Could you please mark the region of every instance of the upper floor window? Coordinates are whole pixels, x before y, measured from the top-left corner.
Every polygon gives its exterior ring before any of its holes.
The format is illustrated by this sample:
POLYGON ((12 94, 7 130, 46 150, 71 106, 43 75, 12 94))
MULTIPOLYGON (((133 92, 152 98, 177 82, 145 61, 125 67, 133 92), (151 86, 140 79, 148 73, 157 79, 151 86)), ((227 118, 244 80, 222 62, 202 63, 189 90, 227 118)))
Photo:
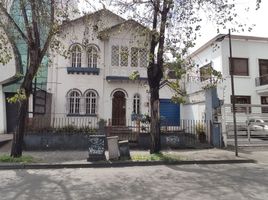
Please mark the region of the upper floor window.
POLYGON ((119 66, 119 47, 118 45, 114 45, 112 46, 111 57, 111 65, 114 66, 119 66))
POLYGON ((139 55, 140 67, 147 67, 147 50, 143 48, 144 49, 140 49, 139 51, 139 55))
POLYGON ((260 74, 259 80, 259 84, 262 85, 267 85, 268 83, 268 60, 266 59, 259 59, 259 76, 260 74))
POLYGON ((112 47, 111 54, 111 65, 114 66, 121 66, 125 67, 129 66, 129 62, 131 67, 146 67, 147 65, 148 60, 147 59, 147 50, 144 48, 131 47, 130 52, 129 54, 129 48, 126 46, 113 45, 112 47), (130 56, 130 61, 129 59, 130 56))
POLYGON ((139 48, 133 47, 131 49, 131 67, 146 67, 147 65, 147 50, 143 48, 139 48))
POLYGON ((88 50, 88 67, 93 68, 97 68, 98 54, 98 52, 96 48, 94 47, 89 47, 88 50))
POLYGON ((128 48, 129 47, 121 46, 120 57, 120 66, 124 66, 127 67, 128 65, 128 59, 129 55, 128 48))
POLYGON ((133 113, 138 114, 140 114, 140 95, 139 94, 135 94, 133 100, 133 113))
POLYGON ((93 91, 88 91, 85 96, 86 113, 87 114, 96 114, 97 97, 97 94, 93 91))
POLYGON ((80 108, 80 104, 81 96, 79 92, 75 90, 74 90, 70 92, 68 96, 68 107, 69 105, 68 111, 69 109, 69 114, 79 114, 80 108))
POLYGON ((76 45, 71 49, 72 53, 72 67, 81 67, 81 56, 82 52, 81 54, 82 50, 81 47, 77 45, 76 45))
POLYGON ((213 70, 210 62, 209 64, 207 64, 204 66, 200 68, 200 80, 203 81, 210 79, 212 76, 212 70, 213 70))
POLYGON ((132 47, 131 50, 131 67, 138 67, 138 52, 139 52, 138 48, 134 47, 132 47))
MULTIPOLYGON (((245 76, 249 76, 248 59, 246 58, 234 58, 232 59, 233 61, 233 75, 245 76)), ((230 70, 230 74, 232 74, 231 67, 229 68, 230 70)))

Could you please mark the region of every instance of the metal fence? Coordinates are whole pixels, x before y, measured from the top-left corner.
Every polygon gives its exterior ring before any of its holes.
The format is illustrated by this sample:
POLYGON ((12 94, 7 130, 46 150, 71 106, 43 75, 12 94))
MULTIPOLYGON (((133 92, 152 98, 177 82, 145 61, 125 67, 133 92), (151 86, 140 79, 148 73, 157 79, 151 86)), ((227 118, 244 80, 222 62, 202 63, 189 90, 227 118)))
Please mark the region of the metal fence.
MULTIPOLYGON (((268 105, 264 105, 242 104, 236 104, 236 117, 237 125, 236 123, 237 130, 238 146, 268 146, 268 115, 267 108, 268 110, 268 105)), ((233 115, 231 105, 224 105, 222 109, 223 133, 226 137, 227 145, 234 145, 234 132, 233 115)))
MULTIPOLYGON (((144 120, 126 120, 120 124, 112 124, 113 120, 109 119, 106 121, 91 117, 58 117, 54 118, 40 117, 36 117, 27 119, 26 128, 26 134, 47 133, 70 133, 97 134, 100 127, 100 122, 104 123, 102 127, 103 127, 104 131, 107 136, 118 136, 120 140, 128 140, 131 142, 137 142, 141 136, 150 136, 150 119, 144 120)), ((210 121, 198 120, 179 120, 176 125, 170 126, 168 120, 162 121, 160 122, 161 126, 161 136, 176 136, 187 146, 192 147, 199 144, 210 144, 211 136, 211 125, 210 121)), ((172 121, 174 125, 174 120, 172 120, 172 121)))

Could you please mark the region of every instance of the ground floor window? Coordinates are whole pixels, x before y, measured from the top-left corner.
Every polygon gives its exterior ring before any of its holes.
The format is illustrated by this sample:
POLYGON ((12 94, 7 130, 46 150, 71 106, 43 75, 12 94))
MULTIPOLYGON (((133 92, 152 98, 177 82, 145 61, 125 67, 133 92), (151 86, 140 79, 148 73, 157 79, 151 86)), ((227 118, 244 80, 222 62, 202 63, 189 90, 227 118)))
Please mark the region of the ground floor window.
POLYGON ((138 114, 140 114, 140 98, 139 94, 135 94, 133 100, 133 113, 138 114))
POLYGON ((81 97, 78 91, 71 91, 68 96, 69 112, 69 114, 79 114, 80 108, 79 110, 80 106, 80 99, 81 97))
POLYGON ((75 89, 70 91, 69 91, 67 95, 67 111, 68 115, 96 115, 97 113, 97 99, 98 95, 96 91, 92 89, 87 90, 83 95, 82 92, 77 89, 75 89))
MULTIPOLYGON (((251 104, 251 97, 249 96, 236 96, 234 97, 235 101, 235 104, 251 104)), ((246 107, 242 106, 236 106, 236 112, 241 113, 246 113, 247 111, 247 107, 245 106, 246 107)), ((248 111, 249 113, 251 112, 251 108, 249 107, 248 111)), ((231 103, 233 103, 233 99, 231 95, 231 103)), ((233 108, 232 111, 233 113, 233 108)))
MULTIPOLYGON (((267 105, 268 106, 268 96, 261 96, 261 104, 263 105, 267 105)), ((262 107, 261 111, 262 109, 262 113, 268 113, 268 107, 267 107, 262 107)))

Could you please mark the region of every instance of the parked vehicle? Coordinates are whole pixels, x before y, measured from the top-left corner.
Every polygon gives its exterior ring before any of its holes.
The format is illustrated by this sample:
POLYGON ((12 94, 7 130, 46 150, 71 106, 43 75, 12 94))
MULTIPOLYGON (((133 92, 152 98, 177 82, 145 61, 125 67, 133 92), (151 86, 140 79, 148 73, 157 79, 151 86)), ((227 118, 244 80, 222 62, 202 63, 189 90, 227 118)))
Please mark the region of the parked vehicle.
POLYGON ((264 135, 268 134, 268 121, 266 120, 254 118, 252 118, 246 121, 247 126, 249 126, 250 131, 258 131, 258 134, 262 134, 260 135, 266 134, 264 135))

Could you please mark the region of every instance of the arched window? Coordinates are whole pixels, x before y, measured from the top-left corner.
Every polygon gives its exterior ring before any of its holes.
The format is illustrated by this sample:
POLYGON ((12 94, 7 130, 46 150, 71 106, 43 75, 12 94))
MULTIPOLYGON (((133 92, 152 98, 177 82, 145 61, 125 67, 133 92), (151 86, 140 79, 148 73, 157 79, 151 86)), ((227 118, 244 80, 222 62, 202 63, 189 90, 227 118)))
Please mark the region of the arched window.
POLYGON ((133 100, 133 113, 138 114, 140 114, 140 95, 139 94, 135 94, 133 100))
POLYGON ((81 67, 81 54, 82 50, 80 46, 79 45, 75 45, 74 47, 73 45, 71 52, 72 50, 72 67, 81 67))
POLYGON ((98 52, 96 48, 91 46, 91 47, 88 48, 88 67, 93 68, 97 68, 98 54, 98 52))
POLYGON ((74 91, 69 92, 68 99, 68 108, 69 114, 79 114, 80 112, 80 102, 81 96, 79 92, 74 90, 74 91))
POLYGON ((93 91, 88 91, 85 96, 86 110, 86 114, 96 114, 97 112, 97 94, 93 91))

